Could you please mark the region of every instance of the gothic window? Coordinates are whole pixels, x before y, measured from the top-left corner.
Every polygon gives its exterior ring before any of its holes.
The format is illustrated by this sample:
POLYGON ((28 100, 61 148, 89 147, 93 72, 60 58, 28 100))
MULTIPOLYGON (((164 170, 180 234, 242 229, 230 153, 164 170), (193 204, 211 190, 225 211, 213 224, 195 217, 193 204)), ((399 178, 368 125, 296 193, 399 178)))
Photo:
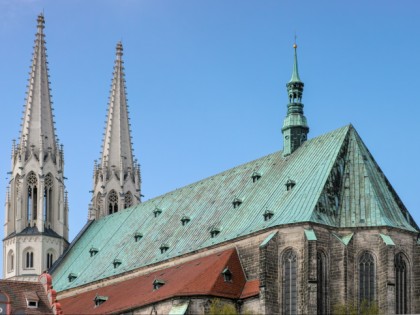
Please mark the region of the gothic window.
POLYGON ((322 252, 318 252, 317 255, 317 314, 327 314, 327 276, 326 261, 326 257, 324 253, 322 252))
POLYGON ((115 213, 118 212, 118 196, 115 190, 111 190, 108 196, 108 204, 109 214, 115 213))
POLYGON ((47 261, 46 259, 47 265, 47 269, 51 268, 53 264, 53 254, 52 252, 48 252, 47 255, 47 261))
POLYGON ((36 220, 37 218, 37 177, 35 173, 34 172, 30 172, 27 177, 28 196, 27 199, 27 221, 29 222, 32 220, 36 220))
POLYGON ((7 264, 7 268, 8 272, 12 272, 14 269, 14 254, 12 250, 10 250, 8 254, 7 264))
POLYGON ((43 199, 44 197, 43 204, 44 208, 43 211, 43 218, 44 222, 51 221, 50 215, 51 216, 52 203, 53 193, 52 195, 53 183, 53 178, 51 174, 52 173, 50 173, 46 175, 44 182, 45 187, 44 188, 44 194, 43 199))
POLYGON ((396 286, 395 290, 396 298, 395 296, 396 304, 396 314, 407 314, 408 310, 408 271, 406 259, 402 253, 400 253, 395 256, 395 282, 396 280, 395 286, 396 286))
POLYGON ((364 252, 360 258, 359 263, 359 302, 361 305, 364 301, 370 304, 375 298, 375 267, 373 255, 368 252, 364 252))
POLYGON ((283 261, 283 314, 289 314, 287 315, 297 314, 297 258, 295 253, 293 250, 289 250, 284 254, 283 261))
POLYGON ((34 267, 34 254, 32 250, 26 250, 24 254, 24 267, 25 269, 29 269, 34 267))
POLYGON ((127 192, 125 195, 124 202, 124 208, 128 208, 132 206, 133 204, 133 196, 131 192, 127 192))

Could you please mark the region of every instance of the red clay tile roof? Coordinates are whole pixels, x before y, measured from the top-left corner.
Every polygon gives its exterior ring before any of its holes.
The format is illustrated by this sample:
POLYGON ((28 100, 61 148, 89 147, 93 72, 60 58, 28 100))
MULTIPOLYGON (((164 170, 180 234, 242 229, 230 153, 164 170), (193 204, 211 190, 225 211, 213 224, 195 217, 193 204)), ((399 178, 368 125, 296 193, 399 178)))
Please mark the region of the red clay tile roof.
POLYGON ((240 298, 246 281, 239 258, 235 249, 231 249, 204 257, 145 275, 93 290, 71 297, 60 300, 64 314, 102 314, 119 312, 143 306, 173 297, 186 296, 208 295, 235 299, 240 298), (227 266, 232 273, 232 282, 225 282, 221 273, 227 266), (99 306, 95 307, 94 302, 95 295, 107 296, 108 300, 99 306), (153 282, 157 279, 162 280, 166 283, 157 290, 153 290, 153 282))
POLYGON ((241 295, 240 298, 243 299, 253 296, 255 296, 259 294, 259 285, 260 283, 258 279, 254 280, 247 281, 244 287, 241 295))
POLYGON ((52 310, 45 291, 41 283, 35 282, 29 282, 9 280, 0 280, 0 293, 6 294, 8 296, 10 304, 12 315, 18 311, 23 311, 27 314, 53 314, 52 310), (38 301, 38 308, 28 308, 26 298, 28 295, 38 301))

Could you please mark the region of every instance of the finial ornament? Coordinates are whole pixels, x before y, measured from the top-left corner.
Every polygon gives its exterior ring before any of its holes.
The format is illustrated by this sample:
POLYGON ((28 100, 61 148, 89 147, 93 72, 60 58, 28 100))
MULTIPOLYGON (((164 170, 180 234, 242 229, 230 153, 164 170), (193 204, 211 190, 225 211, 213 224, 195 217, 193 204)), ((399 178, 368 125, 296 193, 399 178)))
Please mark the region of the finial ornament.
POLYGON ((38 16, 37 21, 38 25, 37 23, 38 29, 43 29, 45 26, 45 21, 43 13, 40 13, 38 16))

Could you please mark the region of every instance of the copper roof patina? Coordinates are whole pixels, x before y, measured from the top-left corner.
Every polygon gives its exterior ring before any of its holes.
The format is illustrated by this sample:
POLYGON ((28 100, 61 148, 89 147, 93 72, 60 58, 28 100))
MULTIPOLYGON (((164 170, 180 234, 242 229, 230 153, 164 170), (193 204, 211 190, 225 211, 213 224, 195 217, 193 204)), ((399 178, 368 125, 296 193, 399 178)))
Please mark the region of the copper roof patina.
POLYGON ((353 127, 349 125, 305 142, 291 155, 283 157, 282 152, 277 152, 144 202, 136 206, 92 222, 71 245, 64 257, 52 269, 55 290, 61 291, 86 284, 211 246, 272 228, 292 223, 312 222, 339 228, 386 226, 416 232, 418 228, 353 127), (272 219, 264 220, 263 214, 268 209, 273 212, 272 219), (111 264, 115 258, 120 258, 123 262, 117 269, 111 264), (132 235, 140 230, 143 236, 137 243, 132 235), (210 231, 215 225, 221 231, 212 238, 210 231), (165 210, 156 219, 152 211, 157 208, 165 210), (190 222, 184 226, 180 222, 184 216, 189 216, 190 222), (285 186, 288 180, 293 180, 295 184, 289 190, 285 186), (251 175, 256 172, 263 175, 255 182, 251 175), (101 249, 92 257, 89 251, 92 247, 101 249), (71 272, 79 276, 69 283, 68 277, 71 272), (231 203, 237 197, 241 202, 236 208, 231 203), (168 250, 160 251, 161 244, 168 244, 168 250))

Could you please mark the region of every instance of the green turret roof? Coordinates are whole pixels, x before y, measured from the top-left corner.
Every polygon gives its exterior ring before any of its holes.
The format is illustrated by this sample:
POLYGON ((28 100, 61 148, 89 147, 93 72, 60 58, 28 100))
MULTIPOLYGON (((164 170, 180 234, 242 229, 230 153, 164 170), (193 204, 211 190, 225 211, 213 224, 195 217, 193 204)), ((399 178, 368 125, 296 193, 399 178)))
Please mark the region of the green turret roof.
POLYGON ((55 290, 61 291, 166 260, 251 234, 287 224, 311 222, 339 228, 386 226, 417 232, 418 228, 354 129, 351 125, 305 142, 291 155, 285 158, 280 151, 152 199, 133 207, 92 222, 71 245, 69 250, 51 271, 53 276, 55 290), (116 257, 122 261, 116 269, 112 263, 116 257), (139 232, 144 236, 136 242, 133 235, 139 232), (182 224, 181 220, 185 215, 191 219, 187 224, 182 224), (163 209, 161 215, 154 217, 155 208, 163 209), (92 257, 89 250, 93 247, 100 251, 92 257), (73 272, 78 277, 69 282, 68 276, 73 272), (220 233, 211 233, 212 227, 217 227, 220 233), (272 212, 272 216, 263 216, 268 209, 272 212), (252 176, 257 171, 260 178, 254 180, 252 176), (241 199, 241 203, 233 204, 235 198, 241 199), (166 244, 167 248, 163 252, 161 244, 166 244), (295 185, 286 185, 291 180, 295 185))
POLYGON ((293 45, 294 51, 294 62, 292 76, 289 82, 301 82, 299 75, 298 68, 297 50, 297 45, 295 44, 293 45))

